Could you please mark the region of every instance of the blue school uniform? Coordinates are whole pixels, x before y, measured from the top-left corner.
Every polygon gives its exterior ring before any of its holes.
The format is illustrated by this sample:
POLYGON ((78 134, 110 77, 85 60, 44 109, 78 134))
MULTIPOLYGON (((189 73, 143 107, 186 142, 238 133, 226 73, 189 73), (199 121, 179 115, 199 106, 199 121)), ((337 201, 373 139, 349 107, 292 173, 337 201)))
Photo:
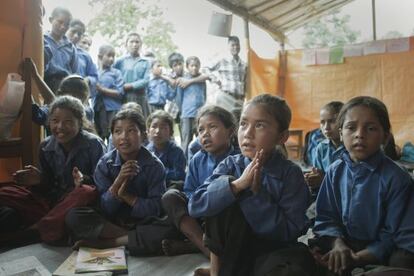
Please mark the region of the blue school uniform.
POLYGON ((309 192, 300 167, 285 158, 281 153, 274 151, 269 159, 262 168, 261 181, 261 189, 256 195, 248 188, 236 196, 231 192, 230 182, 240 177, 251 160, 241 154, 228 157, 216 167, 213 173, 194 193, 188 204, 190 216, 197 217, 214 216, 235 202, 238 202, 246 220, 254 232, 262 238, 283 242, 295 241, 302 233, 308 222, 305 213, 309 203, 309 192))
POLYGON ((122 218, 126 219, 130 218, 141 219, 150 216, 159 216, 162 210, 161 203, 161 196, 166 191, 165 178, 165 172, 162 163, 151 153, 146 148, 141 147, 137 157, 137 161, 141 171, 129 181, 127 192, 139 197, 134 206, 130 206, 115 197, 109 190, 119 173, 124 162, 116 149, 104 155, 99 162, 95 171, 94 177, 95 183, 101 196, 101 208, 105 215, 111 218, 122 218))
POLYGON ((96 84, 98 77, 98 71, 95 64, 93 62, 91 57, 88 52, 82 49, 77 47, 78 63, 78 74, 89 79, 89 83, 90 97, 92 101, 92 107, 96 106, 95 105, 96 91, 96 84))
POLYGON ((78 72, 78 59, 77 50, 75 46, 70 42, 65 35, 58 44, 49 33, 46 34, 44 34, 45 56, 45 79, 49 77, 57 76, 64 77, 74 73, 78 72))
MULTIPOLYGON (((74 189, 74 184, 72 174, 73 167, 77 167, 84 175, 92 176, 95 170, 96 165, 106 150, 104 143, 99 137, 86 131, 82 130, 78 134, 73 140, 73 148, 66 154, 54 136, 48 136, 45 140, 41 142, 39 155, 40 167, 42 174, 42 187, 39 186, 39 189, 45 188, 43 194, 52 202, 56 202, 67 193, 74 189)), ((34 189, 38 188, 34 185, 34 189)))
POLYGON ((99 70, 99 74, 98 83, 104 87, 118 91, 118 98, 101 95, 103 99, 104 106, 106 111, 117 111, 121 108, 124 94, 123 88, 124 84, 121 71, 117 69, 110 67, 110 68, 99 70))
POLYGON ((125 83, 131 83, 133 87, 133 92, 137 92, 142 91, 147 87, 149 81, 150 73, 150 64, 147 60, 140 57, 132 57, 131 55, 127 55, 122 57, 116 61, 113 67, 121 71, 124 79, 125 83))
POLYGON ((172 89, 167 81, 161 78, 152 78, 149 82, 147 89, 147 94, 148 100, 148 104, 160 107, 164 107, 166 103, 166 100, 172 100, 174 99, 176 94, 175 89, 172 89))
MULTIPOLYGON (((181 118, 195 118, 200 107, 204 105, 206 101, 206 82, 197 82, 199 83, 194 83, 190 85, 183 89, 184 88, 177 87, 177 94, 176 99, 181 112, 181 118)), ((188 74, 183 78, 191 78, 188 74)))
POLYGON ((196 139, 191 142, 188 147, 188 154, 187 152, 188 160, 188 164, 192 158, 196 153, 202 149, 202 146, 200 142, 198 137, 196 137, 196 139))
POLYGON ((330 165, 335 161, 340 158, 341 155, 346 151, 345 147, 341 144, 338 148, 335 147, 332 142, 328 139, 324 139, 324 140, 320 142, 318 146, 316 147, 316 151, 314 157, 312 161, 312 165, 320 170, 325 173, 330 165))
POLYGON ((410 176, 390 159, 384 155, 383 151, 379 151, 366 160, 358 163, 354 163, 347 152, 342 155, 341 159, 334 162, 328 170, 322 183, 316 202, 316 218, 313 230, 316 235, 321 236, 339 237, 368 242, 367 250, 380 260, 384 261, 391 252, 394 245, 392 239, 400 223, 409 194, 411 182, 410 176))
POLYGON ((151 141, 146 147, 147 149, 160 159, 163 164, 165 168, 166 176, 166 182, 168 183, 171 181, 180 181, 180 180, 184 181, 185 175, 186 160, 183 152, 181 148, 177 146, 173 140, 169 140, 164 150, 159 153, 151 141))
POLYGON ((223 161, 227 156, 236 154, 240 153, 231 146, 228 151, 224 154, 220 156, 215 156, 209 153, 202 149, 194 155, 190 162, 188 168, 188 172, 184 184, 184 188, 183 190, 189 200, 191 199, 194 193, 198 187, 202 185, 207 178, 211 176, 214 170, 222 160, 223 161))
POLYGON ((407 205, 405 208, 405 213, 402 220, 395 238, 396 247, 404 249, 414 254, 414 191, 412 186, 411 192, 411 196, 407 205))
POLYGON ((320 128, 319 128, 311 131, 310 130, 309 136, 307 141, 308 145, 307 146, 306 155, 307 163, 310 165, 316 154, 316 149, 320 142, 324 140, 325 138, 320 128))

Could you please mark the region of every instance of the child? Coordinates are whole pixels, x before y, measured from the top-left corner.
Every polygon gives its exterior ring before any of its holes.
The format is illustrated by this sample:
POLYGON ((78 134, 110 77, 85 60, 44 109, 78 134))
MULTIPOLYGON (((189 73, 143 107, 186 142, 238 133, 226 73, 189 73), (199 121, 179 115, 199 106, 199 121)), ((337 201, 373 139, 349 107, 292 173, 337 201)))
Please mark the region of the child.
POLYGON ((161 197, 165 190, 165 173, 162 163, 141 145, 145 134, 145 122, 142 114, 134 109, 122 109, 114 117, 111 124, 111 130, 113 137, 113 143, 116 149, 104 155, 98 163, 94 176, 95 182, 100 194, 102 215, 90 208, 76 208, 71 210, 66 217, 66 223, 76 240, 80 240, 74 247, 85 245, 96 247, 109 247, 127 244, 130 250, 137 246, 134 227, 146 218, 160 215, 162 211, 161 202, 161 197))
POLYGON ((64 8, 58 7, 53 10, 49 20, 52 26, 52 31, 44 35, 44 45, 45 67, 44 77, 45 81, 53 92, 56 92, 62 79, 68 75, 76 73, 78 69, 78 59, 76 47, 69 41, 65 34, 69 27, 69 24, 72 18, 71 12, 64 8))
MULTIPOLYGON (((197 121, 200 141, 202 148, 192 159, 190 163, 184 185, 184 193, 174 189, 167 191, 162 198, 163 206, 169 217, 180 231, 209 258, 210 251, 203 245, 202 238, 203 232, 197 220, 189 215, 187 205, 197 188, 202 185, 206 178, 210 176, 219 163, 226 157, 237 153, 231 143, 236 127, 234 118, 231 113, 220 107, 216 106, 204 106, 198 113, 197 121)), ((162 246, 166 255, 172 255, 188 253, 188 249, 194 246, 189 246, 182 242, 169 240, 164 240, 162 246)))
POLYGON ((171 88, 168 82, 168 78, 162 74, 162 63, 158 60, 153 60, 151 68, 151 78, 147 88, 147 92, 148 102, 150 106, 150 111, 151 113, 157 110, 163 110, 167 99, 170 100, 174 99, 175 95, 175 91, 171 88))
POLYGON ((325 138, 324 140, 320 142, 316 148, 316 153, 312 162, 313 167, 311 172, 305 174, 305 179, 312 192, 313 197, 315 201, 321 183, 326 171, 330 165, 342 155, 345 149, 340 139, 339 129, 336 123, 336 119, 343 105, 343 102, 334 101, 323 106, 320 112, 320 128, 325 138))
MULTIPOLYGON (((262 256, 261 260, 267 260, 263 256, 275 250, 280 250, 284 253, 272 255, 276 259, 267 262, 273 264, 271 268, 282 269, 280 276, 284 274, 283 267, 289 268, 288 263, 294 264, 297 258, 312 259, 307 253, 307 249, 296 245, 296 240, 303 231, 307 221, 305 215, 309 200, 309 194, 300 168, 290 161, 285 159, 279 152, 275 150, 276 145, 282 145, 288 138, 288 130, 291 118, 290 109, 284 100, 278 97, 267 94, 262 94, 247 102, 242 111, 238 133, 238 138, 241 154, 228 157, 217 166, 213 173, 193 194, 188 203, 189 213, 192 217, 206 217, 206 232, 205 242, 210 251, 211 275, 251 275, 255 264, 260 268, 257 259, 262 256), (286 256, 286 261, 278 260, 277 256, 286 256)), ((261 271, 258 275, 264 275, 269 271, 261 271)), ((197 270, 196 275, 203 271, 197 270)), ((303 276, 306 270, 301 270, 303 276)))
POLYGON ((110 125, 112 119, 120 108, 121 107, 124 94, 123 87, 124 83, 121 72, 119 70, 112 67, 115 55, 115 51, 113 47, 109 45, 104 45, 99 48, 98 56, 100 67, 98 81, 96 87, 98 100, 103 100, 103 108, 99 109, 96 117, 98 120, 96 125, 97 125, 99 135, 104 139, 108 138, 110 134, 110 125))
MULTIPOLYGON (((194 83, 190 85, 185 88, 177 88, 177 97, 178 101, 177 103, 181 112, 181 146, 184 152, 187 153, 187 148, 193 137, 194 133, 195 122, 195 118, 200 107, 204 105, 206 101, 206 86, 205 82, 194 83)), ((186 59, 186 66, 189 73, 185 77, 189 79, 199 77, 200 61, 197 57, 193 56, 186 59)))
POLYGON ((78 44, 78 47, 82 49, 87 52, 89 52, 90 46, 91 48, 92 41, 91 37, 86 33, 84 33, 81 38, 78 44))
POLYGON ((151 113, 147 120, 147 124, 149 143, 146 148, 160 159, 165 167, 166 177, 166 184, 169 188, 172 184, 184 183, 186 162, 184 154, 181 148, 176 145, 173 139, 173 118, 166 112, 162 110, 158 110, 153 113, 151 113))
POLYGON ((130 33, 127 37, 126 44, 128 55, 122 57, 115 62, 114 67, 122 72, 125 84, 124 83, 125 101, 126 102, 134 101, 141 105, 143 111, 144 119, 146 119, 150 113, 146 93, 146 88, 148 84, 150 75, 150 63, 145 59, 140 57, 140 52, 142 44, 142 40, 138 33, 130 33))
POLYGON ((352 99, 343 106, 337 120, 342 140, 347 151, 341 158, 333 163, 327 171, 319 192, 316 204, 316 219, 313 231, 317 237, 315 244, 318 248, 314 248, 316 260, 332 272, 342 274, 347 273, 355 267, 362 267, 369 264, 386 264, 394 246, 393 238, 400 223, 406 204, 409 200, 411 180, 409 175, 382 152, 381 146, 385 144, 390 134, 390 123, 386 106, 378 99, 366 96, 360 96, 352 99))
MULTIPOLYGON (((1 204, 13 210, 14 214, 18 216, 19 224, 8 231, 16 231, 23 227, 31 227, 27 231, 14 233, 10 233, 10 237, 2 237, 12 242, 24 238, 41 239, 46 242, 55 242, 64 238, 64 218, 67 211, 71 208, 77 206, 86 206, 93 203, 97 197, 92 174, 98 161, 105 151, 105 146, 99 137, 82 130, 84 111, 82 103, 77 99, 70 96, 59 96, 50 106, 49 124, 52 135, 46 138, 40 145, 39 159, 40 163, 40 169, 30 165, 16 172, 14 176, 17 185, 0 189, 1 204)), ((8 221, 1 221, 1 227, 8 225, 8 221)))

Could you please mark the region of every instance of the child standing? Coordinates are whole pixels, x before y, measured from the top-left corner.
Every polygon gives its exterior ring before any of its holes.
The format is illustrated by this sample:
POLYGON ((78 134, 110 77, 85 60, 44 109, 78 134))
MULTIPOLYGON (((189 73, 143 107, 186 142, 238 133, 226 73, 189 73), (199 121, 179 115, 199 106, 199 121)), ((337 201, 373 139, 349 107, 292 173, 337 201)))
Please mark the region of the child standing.
MULTIPOLYGON (((40 145, 39 159, 40 163, 40 169, 30 165, 16 172, 14 176, 17 184, 12 186, 0 189, 0 196, 2 205, 8 208, 17 218, 18 223, 13 229, 9 229, 10 233, 9 241, 17 240, 23 238, 41 239, 46 242, 54 242, 64 238, 64 218, 66 213, 70 208, 78 206, 86 206, 94 202, 97 196, 92 175, 98 161, 105 151, 105 146, 100 138, 83 130, 84 107, 79 100, 70 96, 59 96, 50 106, 49 124, 52 135, 46 138, 40 145), (27 231, 14 233, 10 232, 29 226, 27 231)), ((6 227, 10 223, 6 220, 0 223, 1 227, 6 227)))
POLYGON ((343 142, 347 151, 341 158, 333 163, 327 171, 319 192, 316 204, 316 219, 313 231, 317 237, 315 244, 320 250, 314 249, 316 259, 333 273, 347 273, 355 267, 362 267, 369 264, 387 264, 394 247, 393 239, 399 225, 410 194, 411 179, 407 173, 385 155, 380 146, 385 144, 390 134, 390 123, 386 106, 376 98, 361 96, 352 99, 343 106, 337 120, 343 142))
POLYGON ((95 171, 94 179, 100 195, 102 215, 91 208, 76 208, 71 210, 66 217, 66 223, 76 240, 80 240, 76 246, 84 245, 102 247, 108 247, 122 245, 127 245, 131 251, 138 242, 135 236, 135 225, 138 229, 140 222, 149 217, 160 216, 162 211, 161 198, 166 189, 165 184, 165 173, 162 163, 141 145, 145 134, 145 123, 142 113, 134 109, 122 109, 114 117, 111 124, 113 143, 116 149, 103 156, 99 162, 95 171))
POLYGON ((173 139, 173 118, 166 112, 162 110, 158 110, 148 116, 147 123, 148 135, 149 143, 146 147, 149 151, 156 155, 162 162, 165 168, 166 176, 166 185, 168 187, 181 181, 181 186, 184 181, 185 175, 186 160, 185 159, 184 153, 181 148, 177 146, 173 139))
MULTIPOLYGON (((174 224, 192 243, 208 257, 210 252, 203 244, 202 239, 203 232, 198 221, 189 215, 187 205, 197 188, 204 183, 205 179, 210 176, 219 163, 228 156, 236 153, 232 144, 232 140, 236 128, 235 121, 231 113, 220 107, 216 106, 205 106, 198 112, 197 121, 200 141, 202 148, 192 159, 189 164, 188 172, 184 184, 184 193, 174 189, 167 191, 162 198, 163 207, 174 224)), ((183 242, 167 240, 164 240, 162 246, 166 255, 172 255, 188 253, 189 246, 183 242)))
POLYGON ((176 93, 170 86, 168 80, 170 79, 162 74, 162 63, 158 60, 153 60, 151 68, 151 78, 147 88, 147 92, 148 102, 150 106, 150 114, 156 110, 163 110, 167 99, 170 100, 174 99, 176 93))
POLYGON ((98 110, 97 119, 98 134, 104 139, 108 139, 110 132, 110 125, 112 119, 120 108, 122 104, 124 94, 123 87, 124 83, 121 72, 119 70, 112 67, 115 56, 115 51, 113 47, 109 45, 102 45, 99 49, 98 57, 100 66, 99 72, 98 83, 96 84, 97 96, 98 97, 97 101, 102 100, 103 104, 102 108, 98 110))
POLYGON ((342 155, 345 150, 340 138, 339 129, 336 123, 336 119, 343 105, 342 102, 334 101, 323 106, 320 112, 320 128, 325 138, 324 140, 320 142, 316 148, 315 154, 312 163, 313 167, 311 172, 305 174, 305 179, 312 192, 314 200, 315 200, 325 173, 329 166, 342 155))
POLYGON ((53 92, 56 92, 62 79, 68 75, 77 73, 78 69, 78 59, 76 47, 69 41, 65 34, 69 27, 69 24, 72 18, 71 12, 64 8, 58 7, 53 10, 49 20, 52 26, 52 30, 44 35, 44 45, 45 67, 44 77, 45 81, 53 92))
POLYGON ((143 111, 144 119, 146 119, 150 113, 148 103, 146 92, 146 88, 148 84, 150 75, 150 65, 149 61, 141 57, 140 53, 142 45, 142 40, 138 33, 131 33, 127 37, 126 46, 128 54, 126 56, 122 57, 115 62, 114 67, 122 72, 123 78, 125 83, 123 88, 125 93, 125 102, 129 102, 131 101, 136 102, 141 105, 143 111))
MULTIPOLYGON (((206 101, 206 86, 205 81, 191 84, 185 88, 177 87, 177 103, 181 112, 181 147, 186 154, 188 146, 192 139, 194 134, 195 122, 195 118, 200 107, 204 105, 206 101)), ((188 72, 185 78, 192 79, 200 76, 200 61, 196 56, 192 56, 186 59, 186 65, 188 72)))
MULTIPOLYGON (((288 130, 291 118, 291 112, 285 101, 278 97, 265 94, 255 97, 244 106, 241 116, 238 134, 238 138, 241 154, 228 157, 217 166, 213 173, 193 194, 189 201, 189 214, 193 217, 206 217, 206 238, 205 242, 210 251, 211 275, 251 275, 254 266, 263 269, 258 263, 258 258, 276 250, 283 252, 278 255, 272 255, 273 259, 269 261, 272 265, 271 269, 278 269, 289 268, 288 263, 295 263, 295 258, 313 258, 307 255, 307 249, 296 245, 296 240, 303 230, 306 224, 305 212, 309 201, 309 194, 300 168, 276 151, 275 147, 284 143, 288 137, 288 130), (286 256, 286 261, 276 256, 286 256)), ((268 271, 262 271, 257 275, 265 275, 268 271)), ((307 275, 304 269, 300 275, 307 275)), ((266 262, 266 257, 260 259, 266 262)), ((198 269, 196 273, 202 272, 198 269)))

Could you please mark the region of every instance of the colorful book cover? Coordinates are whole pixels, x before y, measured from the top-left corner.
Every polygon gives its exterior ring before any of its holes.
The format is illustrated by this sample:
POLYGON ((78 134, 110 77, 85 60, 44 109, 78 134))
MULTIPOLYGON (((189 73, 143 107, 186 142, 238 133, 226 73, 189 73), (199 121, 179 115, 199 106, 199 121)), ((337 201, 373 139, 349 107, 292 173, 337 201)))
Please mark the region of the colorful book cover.
POLYGON ((98 249, 83 247, 82 246, 79 250, 76 262, 75 271, 77 273, 95 272, 106 271, 110 271, 116 274, 123 273, 127 273, 127 267, 124 247, 111 248, 105 249, 98 249))

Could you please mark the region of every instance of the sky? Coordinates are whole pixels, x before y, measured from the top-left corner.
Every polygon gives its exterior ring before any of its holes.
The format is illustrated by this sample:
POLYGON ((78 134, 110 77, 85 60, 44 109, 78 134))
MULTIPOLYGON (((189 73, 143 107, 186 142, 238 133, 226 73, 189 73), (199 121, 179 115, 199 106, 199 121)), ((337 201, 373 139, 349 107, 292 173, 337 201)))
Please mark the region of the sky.
MULTIPOLYGON (((230 13, 214 5, 206 0, 158 0, 158 5, 164 12, 165 20, 171 22, 174 26, 176 31, 173 35, 173 41, 178 46, 178 50, 185 56, 194 55, 200 57, 203 64, 228 53, 227 40, 221 37, 210 35, 207 32, 212 12, 230 13)), ((377 38, 384 36, 387 32, 396 30, 406 36, 412 35, 414 28, 414 0, 376 0, 377 34, 377 38)), ((372 40, 372 21, 371 0, 356 0, 342 8, 341 13, 351 15, 350 25, 352 29, 360 31, 362 41, 372 40)), ((90 7, 87 0, 43 0, 46 12, 44 23, 44 29, 49 31, 50 25, 47 19, 53 9, 58 6, 67 7, 72 13, 74 18, 78 18, 86 23, 94 17, 94 12, 90 7)), ((249 29, 251 46, 261 57, 270 58, 276 55, 280 46, 266 32, 250 23, 249 29)), ((288 34, 289 42, 286 48, 301 48, 301 42, 303 35, 303 30, 299 29, 288 34)), ((233 15, 232 34, 238 35, 240 38, 244 37, 244 24, 242 19, 233 15)), ((95 59, 98 47, 105 42, 100 36, 94 37, 91 55, 95 59)), ((242 43, 242 58, 246 54, 244 45, 242 43)))

